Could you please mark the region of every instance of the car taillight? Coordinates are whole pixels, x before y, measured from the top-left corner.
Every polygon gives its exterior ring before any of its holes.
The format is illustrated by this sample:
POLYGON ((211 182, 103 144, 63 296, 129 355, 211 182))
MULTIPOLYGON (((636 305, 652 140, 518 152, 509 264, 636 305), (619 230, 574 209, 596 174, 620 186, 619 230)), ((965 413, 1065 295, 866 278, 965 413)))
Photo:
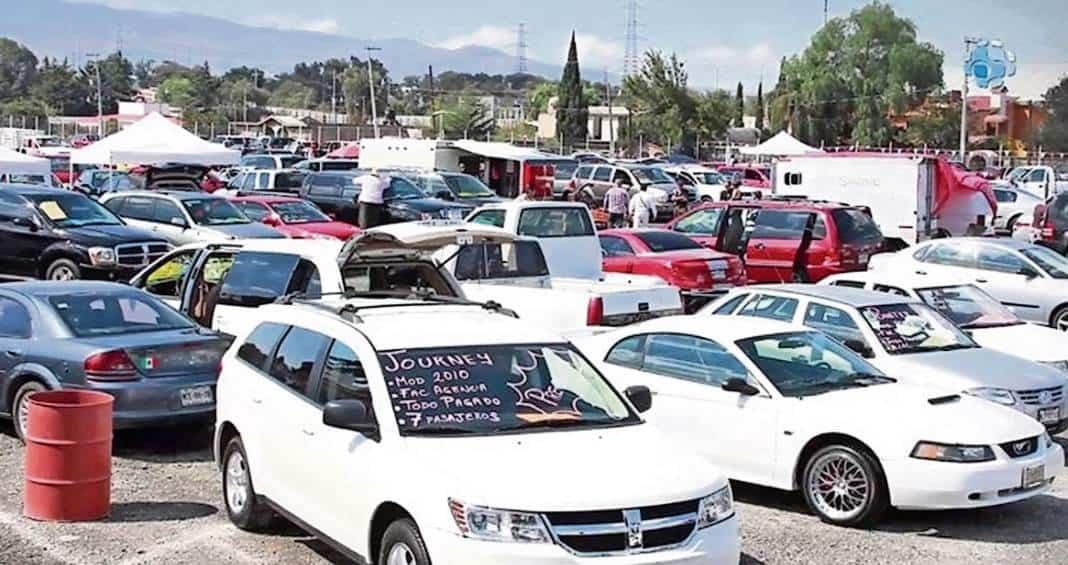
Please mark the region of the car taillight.
POLYGON ((84 362, 84 370, 87 380, 98 381, 125 381, 134 380, 138 378, 136 369, 132 361, 125 351, 115 350, 95 354, 88 357, 84 362))
POLYGON ((604 315, 603 299, 600 297, 596 297, 589 300, 587 308, 587 326, 598 326, 602 324, 604 315))

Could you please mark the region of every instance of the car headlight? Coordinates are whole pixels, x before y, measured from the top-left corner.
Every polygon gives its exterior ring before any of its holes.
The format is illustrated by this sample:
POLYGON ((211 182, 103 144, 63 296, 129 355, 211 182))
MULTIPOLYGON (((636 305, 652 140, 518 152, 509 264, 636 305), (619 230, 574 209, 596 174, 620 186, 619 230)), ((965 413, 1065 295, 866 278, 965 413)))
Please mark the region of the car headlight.
POLYGON ((113 248, 105 247, 91 247, 87 249, 91 264, 95 266, 108 266, 116 264, 117 258, 113 248))
POLYGON ((1041 362, 1041 364, 1063 371, 1068 372, 1068 360, 1063 360, 1061 361, 1051 361, 1041 362))
POLYGON ((911 454, 913 458, 947 462, 971 463, 990 461, 995 459, 994 451, 988 446, 980 445, 952 445, 921 441, 916 444, 911 454))
POLYGON ((966 390, 965 393, 976 397, 985 399, 1002 405, 1011 406, 1015 405, 1017 401, 1015 396, 1010 390, 990 387, 979 387, 966 390))
POLYGON ((464 537, 486 541, 530 543, 548 543, 551 539, 542 519, 537 513, 521 512, 468 505, 450 498, 449 507, 458 529, 464 537))
POLYGON ((733 514, 733 495, 729 485, 704 498, 700 502, 698 516, 698 528, 703 528, 711 526, 730 518, 733 514))

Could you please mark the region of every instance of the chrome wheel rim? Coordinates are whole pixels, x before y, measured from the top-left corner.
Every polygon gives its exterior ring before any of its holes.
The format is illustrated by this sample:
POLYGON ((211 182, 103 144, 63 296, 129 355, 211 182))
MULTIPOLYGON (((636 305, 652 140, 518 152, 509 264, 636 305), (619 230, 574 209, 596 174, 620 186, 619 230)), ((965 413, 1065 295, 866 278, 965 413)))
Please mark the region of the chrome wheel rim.
POLYGON ((386 561, 386 565, 414 565, 416 562, 414 555, 410 548, 404 542, 393 545, 388 554, 386 561))
POLYGON ((19 435, 24 438, 26 434, 28 426, 29 401, 32 391, 22 395, 16 408, 17 416, 17 425, 19 428, 19 435))
POLYGON ((828 454, 816 461, 809 476, 808 487, 812 501, 822 514, 836 521, 848 520, 857 516, 864 508, 872 495, 870 481, 863 467, 853 458, 843 454, 828 454))
POLYGON ((1054 324, 1055 328, 1060 331, 1068 331, 1068 313, 1066 313, 1058 316, 1054 324))
POLYGON ((232 513, 239 514, 244 510, 248 499, 248 470, 243 456, 239 451, 235 451, 228 457, 226 468, 226 502, 232 513))
POLYGON ((74 280, 75 278, 73 270, 69 267, 65 265, 61 265, 52 270, 49 279, 55 281, 65 281, 74 280))

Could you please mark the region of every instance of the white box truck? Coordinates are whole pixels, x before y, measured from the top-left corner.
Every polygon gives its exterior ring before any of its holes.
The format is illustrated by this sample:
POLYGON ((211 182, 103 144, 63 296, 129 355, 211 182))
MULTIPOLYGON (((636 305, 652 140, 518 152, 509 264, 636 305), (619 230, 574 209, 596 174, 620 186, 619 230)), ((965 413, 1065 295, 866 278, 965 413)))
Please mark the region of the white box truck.
POLYGON ((996 210, 996 201, 988 181, 955 169, 948 162, 927 156, 872 154, 819 154, 784 158, 773 166, 773 193, 777 196, 841 202, 867 207, 892 248, 898 248, 937 236, 961 236, 982 231, 993 222, 996 210))
POLYGON ((387 137, 386 138, 364 139, 359 142, 359 166, 364 169, 383 168, 393 168, 450 171, 460 172, 460 151, 451 142, 445 141, 387 137))

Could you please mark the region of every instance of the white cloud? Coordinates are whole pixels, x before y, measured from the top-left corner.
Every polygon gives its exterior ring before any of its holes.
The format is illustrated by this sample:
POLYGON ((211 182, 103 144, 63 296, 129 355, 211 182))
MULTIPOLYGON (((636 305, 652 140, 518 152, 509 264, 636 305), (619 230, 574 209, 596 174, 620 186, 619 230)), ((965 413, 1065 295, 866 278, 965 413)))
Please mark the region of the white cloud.
POLYGON ((777 57, 771 45, 765 41, 748 47, 738 47, 726 45, 714 45, 697 49, 692 55, 695 64, 708 64, 728 66, 753 66, 766 65, 777 62, 777 57))
POLYGON ((267 14, 248 19, 245 23, 259 27, 305 31, 332 34, 338 34, 340 26, 337 20, 332 18, 302 19, 280 14, 267 14))
POLYGON ((516 38, 516 30, 500 26, 484 25, 470 33, 454 36, 435 44, 435 46, 450 49, 457 49, 470 46, 488 47, 508 52, 514 49, 516 38))
MULTIPOLYGON (((588 33, 576 33, 576 44, 580 66, 591 71, 606 68, 613 72, 619 72, 622 66, 625 49, 621 43, 588 33)), ((569 46, 569 42, 563 42, 564 47, 555 62, 562 64, 566 61, 569 46)))

